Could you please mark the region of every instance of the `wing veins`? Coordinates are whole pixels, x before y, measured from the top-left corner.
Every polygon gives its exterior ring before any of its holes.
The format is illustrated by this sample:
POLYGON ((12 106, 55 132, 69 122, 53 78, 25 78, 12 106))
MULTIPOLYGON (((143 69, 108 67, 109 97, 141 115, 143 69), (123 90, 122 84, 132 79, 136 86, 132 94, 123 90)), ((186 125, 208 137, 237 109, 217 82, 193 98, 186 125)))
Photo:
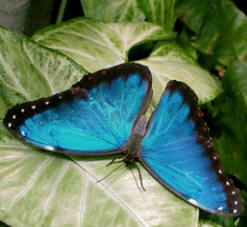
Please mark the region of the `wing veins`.
MULTIPOLYGON (((93 134, 86 131, 84 133, 82 130, 82 134, 84 134, 88 135, 93 136, 106 142, 117 147, 120 145, 118 144, 117 144, 111 142, 105 138, 104 137, 100 137, 100 136, 94 133, 93 134)), ((74 109, 72 108, 72 109, 74 112, 76 116, 77 114, 78 118, 83 126, 88 129, 88 126, 84 123, 86 122, 82 121, 83 117, 82 119, 81 116, 79 112, 74 111, 74 109)), ((91 111, 96 118, 100 125, 103 126, 104 129, 108 132, 110 131, 105 128, 105 127, 99 119, 97 114, 94 114, 94 110, 93 112, 90 108, 89 111, 91 111)), ((72 106, 73 108, 73 105, 75 104, 71 103, 69 104, 72 106)), ((111 133, 108 134, 112 135, 111 133)), ((117 143, 117 141, 115 140, 116 142, 117 143)), ((114 138, 115 139, 115 136, 114 138)))
POLYGON ((196 179, 195 181, 194 178, 187 174, 183 174, 185 173, 176 168, 163 162, 160 160, 148 157, 148 159, 155 161, 162 169, 164 165, 168 167, 168 168, 181 175, 185 177, 185 178, 190 180, 193 184, 193 185, 197 185, 200 190, 202 188, 201 184, 197 183, 196 179))
MULTIPOLYGON (((166 134, 172 124, 175 120, 177 117, 179 113, 179 111, 177 111, 175 115, 169 122, 167 126, 163 132, 162 130, 162 132, 155 135, 157 137, 165 134, 165 132, 166 134)), ((157 129, 158 130, 159 130, 161 122, 159 122, 157 129)))
MULTIPOLYGON (((112 132, 111 133, 109 129, 108 131, 108 127, 107 129, 103 123, 102 123, 97 114, 95 114, 95 117, 100 124, 105 130, 107 132, 113 137, 116 143, 116 144, 113 145, 117 145, 119 148, 119 144, 117 140, 116 139, 116 138, 112 132)), ((94 111, 90 109, 88 110, 92 113, 94 113, 94 111)), ((106 120, 109 124, 109 120, 107 119, 106 120)))

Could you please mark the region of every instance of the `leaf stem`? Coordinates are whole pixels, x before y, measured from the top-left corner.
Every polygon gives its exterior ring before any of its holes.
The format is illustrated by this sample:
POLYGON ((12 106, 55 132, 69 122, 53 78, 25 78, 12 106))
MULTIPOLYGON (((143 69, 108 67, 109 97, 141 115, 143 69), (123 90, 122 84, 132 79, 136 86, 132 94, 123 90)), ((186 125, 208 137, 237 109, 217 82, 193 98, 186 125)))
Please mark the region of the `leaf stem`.
POLYGON ((56 20, 56 24, 60 23, 61 22, 62 22, 64 15, 65 9, 67 4, 67 0, 61 0, 60 7, 59 8, 58 15, 56 20))

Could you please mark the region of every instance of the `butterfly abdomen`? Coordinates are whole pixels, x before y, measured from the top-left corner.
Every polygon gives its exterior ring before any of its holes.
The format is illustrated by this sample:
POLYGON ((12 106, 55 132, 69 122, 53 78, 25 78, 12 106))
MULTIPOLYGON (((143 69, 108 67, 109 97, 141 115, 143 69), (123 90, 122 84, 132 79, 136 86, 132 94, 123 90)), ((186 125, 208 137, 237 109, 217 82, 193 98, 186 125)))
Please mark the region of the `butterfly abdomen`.
POLYGON ((130 138, 126 145, 127 150, 125 158, 125 161, 126 165, 130 165, 134 162, 141 150, 142 149, 141 144, 144 135, 145 135, 147 124, 147 117, 146 119, 145 115, 142 115, 133 128, 131 137, 130 138))
POLYGON ((124 163, 125 161, 126 165, 131 165, 135 160, 137 156, 140 152, 142 148, 141 146, 141 142, 143 138, 140 134, 135 134, 137 133, 133 134, 132 134, 129 140, 126 145, 127 146, 127 150, 125 154, 125 158, 124 163))

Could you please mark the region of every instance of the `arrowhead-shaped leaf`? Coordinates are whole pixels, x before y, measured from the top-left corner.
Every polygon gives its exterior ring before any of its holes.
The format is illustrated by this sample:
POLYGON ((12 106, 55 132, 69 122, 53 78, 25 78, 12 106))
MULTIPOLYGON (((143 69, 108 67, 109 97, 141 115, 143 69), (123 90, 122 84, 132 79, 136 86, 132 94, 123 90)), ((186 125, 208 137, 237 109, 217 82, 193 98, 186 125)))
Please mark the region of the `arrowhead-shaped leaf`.
POLYGON ((174 10, 175 0, 123 0, 119 1, 105 0, 81 0, 82 6, 84 10, 85 16, 91 18, 107 22, 120 22, 124 21, 135 22, 146 21, 155 23, 162 26, 164 28, 169 31, 172 31, 173 29, 176 18, 174 10))
MULTIPOLYGON (((128 54, 133 47, 152 41, 172 39, 174 33, 167 33, 163 28, 153 24, 144 22, 134 23, 105 23, 81 18, 79 18, 57 26, 51 26, 37 33, 32 39, 50 48, 60 51, 73 59, 88 71, 93 72, 96 70, 129 61, 128 54)), ((201 103, 209 101, 215 98, 221 91, 221 87, 219 81, 204 70, 192 59, 186 55, 182 49, 172 42, 165 42, 157 45, 148 58, 136 61, 145 65, 149 66, 154 78, 154 105, 158 101, 168 81, 172 79, 186 82, 198 95, 201 103)))

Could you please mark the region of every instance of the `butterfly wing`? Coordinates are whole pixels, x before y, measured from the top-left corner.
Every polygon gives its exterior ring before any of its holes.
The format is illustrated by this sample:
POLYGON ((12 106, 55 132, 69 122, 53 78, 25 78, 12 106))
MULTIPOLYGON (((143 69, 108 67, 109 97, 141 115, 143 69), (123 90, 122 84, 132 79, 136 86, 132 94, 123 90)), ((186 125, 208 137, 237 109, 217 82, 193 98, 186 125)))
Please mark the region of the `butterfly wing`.
POLYGON ((67 152, 77 154, 90 155, 119 153, 120 148, 124 146, 129 137, 133 125, 137 120, 146 110, 149 104, 152 91, 151 88, 151 78, 150 73, 147 67, 137 64, 124 64, 107 69, 101 70, 93 74, 89 74, 83 77, 81 81, 75 84, 71 89, 53 96, 35 101, 18 105, 9 110, 4 120, 5 126, 15 135, 27 142, 47 150, 67 152))
POLYGON ((242 199, 238 190, 233 184, 232 180, 227 177, 218 159, 218 155, 214 152, 207 125, 203 122, 202 113, 197 104, 197 97, 189 87, 183 83, 175 81, 170 81, 159 103, 148 124, 149 129, 142 142, 143 149, 139 155, 139 159, 158 181, 179 196, 194 205, 212 213, 223 215, 235 216, 240 214, 242 210, 242 199))

